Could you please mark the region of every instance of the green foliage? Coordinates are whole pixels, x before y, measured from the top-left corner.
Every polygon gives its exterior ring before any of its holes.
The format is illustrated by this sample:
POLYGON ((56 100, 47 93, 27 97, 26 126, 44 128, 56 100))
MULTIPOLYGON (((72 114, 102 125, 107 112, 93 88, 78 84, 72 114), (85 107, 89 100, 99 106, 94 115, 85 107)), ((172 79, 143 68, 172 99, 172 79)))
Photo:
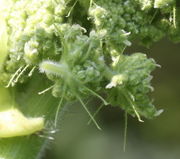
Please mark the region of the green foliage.
MULTIPOLYGON (((150 82, 151 78, 150 73, 156 66, 155 62, 140 53, 128 56, 123 54, 124 49, 131 45, 131 40, 138 39, 142 43, 149 46, 153 42, 157 41, 170 32, 173 26, 168 20, 167 13, 161 12, 161 7, 152 8, 156 3, 137 0, 135 1, 114 0, 110 1, 105 0, 89 1, 64 1, 60 0, 56 1, 46 0, 38 1, 20 0, 18 1, 8 1, 9 7, 3 8, 1 13, 4 20, 1 27, 6 28, 8 35, 8 48, 6 52, 8 55, 1 70, 1 84, 6 83, 7 87, 14 86, 17 82, 22 83, 28 81, 34 70, 37 68, 42 72, 46 73, 48 79, 53 81, 52 94, 57 97, 62 97, 62 92, 65 92, 65 97, 66 101, 77 99, 77 97, 87 98, 93 95, 99 97, 105 93, 105 98, 110 99, 110 104, 114 105, 118 105, 127 111, 132 115, 136 114, 149 118, 153 117, 157 112, 146 95, 151 90, 150 82), (74 19, 73 14, 75 15, 77 11, 75 9, 75 5, 79 5, 83 8, 93 25, 88 28, 73 23, 74 19), (160 25, 161 18, 166 25, 160 25), (158 16, 159 12, 165 16, 158 16), (114 98, 119 98, 116 100, 111 100, 114 98), (169 31, 165 31, 168 27, 169 31), (134 103, 132 108, 132 102, 134 103), (160 8, 160 10, 155 9, 160 8)), ((178 30, 178 26, 174 26, 173 30, 178 30)), ((159 2, 158 5, 164 5, 159 2)))
POLYGON ((155 69, 156 65, 156 64, 153 59, 147 59, 147 58, 144 54, 138 53, 136 53, 130 56, 123 56, 125 55, 120 56, 119 60, 113 68, 113 69, 116 73, 112 78, 111 82, 105 87, 111 90, 109 94, 109 98, 113 106, 114 105, 119 105, 123 107, 127 112, 133 115, 135 112, 133 107, 135 107, 140 115, 144 116, 147 118, 151 118, 155 116, 157 112, 151 102, 146 95, 148 92, 152 90, 150 83, 152 76, 150 76, 151 71, 155 69))
MULTIPOLYGON (((54 120, 54 116, 58 102, 56 99, 51 96, 50 91, 42 95, 38 95, 38 92, 49 85, 49 82, 43 80, 41 76, 40 77, 37 73, 33 75, 30 81, 23 86, 19 85, 12 89, 8 89, 0 86, 0 93, 1 91, 0 100, 0 111, 2 112, 5 110, 11 110, 12 108, 17 109, 23 113, 27 119, 39 117, 43 117, 45 120, 45 128, 41 131, 37 133, 36 131, 33 135, 5 138, 0 138, 0 148, 1 146, 0 154, 0 158, 9 159, 13 158, 14 159, 29 159, 40 158, 43 154, 44 150, 47 146, 50 141, 46 138, 53 135, 49 132, 55 128, 53 124, 54 120), (40 137, 40 135, 44 135, 44 137, 40 137), (25 87, 25 89, 22 88, 25 87)), ((5 124, 8 122, 4 123, 5 124)))
MULTIPOLYGON (((147 118, 152 118, 160 114, 162 111, 157 111, 148 96, 153 88, 150 84, 152 78, 151 73, 157 65, 153 59, 147 58, 145 54, 141 53, 137 53, 130 55, 126 55, 124 50, 136 39, 141 44, 148 47, 166 36, 174 42, 180 42, 179 32, 180 34, 179 11, 174 0, 168 0, 164 1, 160 0, 94 0, 10 0, 0 0, 0 15, 0 85, 8 87, 8 90, 12 89, 14 93, 20 95, 16 88, 22 85, 28 90, 28 85, 32 79, 38 79, 46 74, 43 84, 47 82, 48 86, 46 84, 42 86, 44 90, 40 94, 52 89, 52 95, 61 101, 58 108, 59 111, 61 104, 75 100, 79 101, 85 109, 95 124, 99 128, 96 122, 84 104, 84 100, 92 96, 96 96, 106 105, 119 106, 129 114, 137 117, 140 122, 142 117, 147 118)), ((31 111, 36 113, 36 110, 28 109, 27 116, 31 111)), ((14 102, 21 103, 19 101, 14 102)))
POLYGON ((176 0, 155 0, 154 5, 155 8, 161 8, 168 7, 176 2, 174 1, 176 0))

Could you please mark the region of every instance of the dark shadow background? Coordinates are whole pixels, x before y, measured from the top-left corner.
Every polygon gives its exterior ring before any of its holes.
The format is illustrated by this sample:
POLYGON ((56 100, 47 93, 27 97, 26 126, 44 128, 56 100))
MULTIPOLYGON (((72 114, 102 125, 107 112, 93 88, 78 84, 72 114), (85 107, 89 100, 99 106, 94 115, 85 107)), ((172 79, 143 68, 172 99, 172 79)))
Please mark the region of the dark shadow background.
MULTIPOLYGON (((124 120, 124 116, 123 111, 118 108, 112 107, 104 107, 103 109, 96 118, 103 130, 101 132, 95 128, 93 124, 87 126, 88 116, 79 103, 76 104, 68 105, 62 113, 59 126, 60 130, 57 134, 54 141, 49 145, 47 152, 44 156, 44 159, 179 159, 180 157, 180 44, 174 44, 167 40, 162 40, 162 41, 151 46, 151 49, 146 49, 142 47, 135 45, 125 51, 127 53, 140 52, 144 52, 150 57, 154 58, 158 64, 162 65, 162 68, 158 68, 153 72, 154 78, 152 82, 155 90, 151 95, 157 108, 164 109, 164 113, 156 119, 151 120, 147 120, 143 123, 139 123, 135 118, 129 117, 128 122, 128 128, 126 152, 123 152, 123 142, 124 120)), ((96 111, 98 105, 92 100, 88 108, 92 111, 96 111)))

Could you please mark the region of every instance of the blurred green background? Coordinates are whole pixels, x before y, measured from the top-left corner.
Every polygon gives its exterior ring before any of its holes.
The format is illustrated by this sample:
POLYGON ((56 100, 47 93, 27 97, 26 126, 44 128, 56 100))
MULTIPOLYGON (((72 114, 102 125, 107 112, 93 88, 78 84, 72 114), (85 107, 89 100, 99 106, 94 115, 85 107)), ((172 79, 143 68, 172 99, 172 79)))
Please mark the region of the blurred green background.
MULTIPOLYGON (((123 152, 123 142, 124 120, 124 114, 121 109, 113 107, 104 107, 96 118, 103 130, 101 131, 97 130, 93 124, 87 125, 89 117, 80 104, 76 103, 67 105, 61 113, 59 124, 59 131, 55 137, 55 141, 51 141, 48 147, 43 159, 179 159, 180 157, 180 44, 173 44, 165 39, 155 44, 150 49, 146 49, 135 44, 130 48, 125 51, 126 53, 141 52, 147 53, 149 58, 150 57, 154 58, 158 64, 162 66, 161 68, 157 68, 154 72, 154 77, 152 81, 155 90, 151 95, 154 100, 154 104, 160 109, 164 109, 164 113, 156 119, 151 120, 147 120, 143 123, 139 123, 136 118, 128 117, 128 128, 126 152, 123 152)), ((88 106, 92 113, 94 111, 99 107, 98 101, 92 99, 88 106)))

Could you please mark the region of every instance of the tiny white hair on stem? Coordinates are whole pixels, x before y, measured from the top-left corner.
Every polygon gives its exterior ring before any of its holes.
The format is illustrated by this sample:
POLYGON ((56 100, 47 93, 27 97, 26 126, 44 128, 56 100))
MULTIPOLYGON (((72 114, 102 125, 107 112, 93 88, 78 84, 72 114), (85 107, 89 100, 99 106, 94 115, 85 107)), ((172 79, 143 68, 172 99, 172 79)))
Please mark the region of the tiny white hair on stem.
POLYGON ((61 76, 61 72, 62 72, 65 66, 62 64, 48 60, 47 61, 43 61, 39 66, 39 69, 41 73, 52 74, 56 75, 57 76, 61 76))
POLYGON ((19 79, 28 68, 30 66, 28 65, 24 66, 22 66, 18 68, 16 72, 13 74, 8 83, 6 87, 8 88, 8 87, 12 86, 12 87, 17 83, 19 79))
POLYGON ((38 92, 39 95, 43 94, 47 92, 53 88, 55 86, 53 85, 49 87, 42 91, 38 92))

